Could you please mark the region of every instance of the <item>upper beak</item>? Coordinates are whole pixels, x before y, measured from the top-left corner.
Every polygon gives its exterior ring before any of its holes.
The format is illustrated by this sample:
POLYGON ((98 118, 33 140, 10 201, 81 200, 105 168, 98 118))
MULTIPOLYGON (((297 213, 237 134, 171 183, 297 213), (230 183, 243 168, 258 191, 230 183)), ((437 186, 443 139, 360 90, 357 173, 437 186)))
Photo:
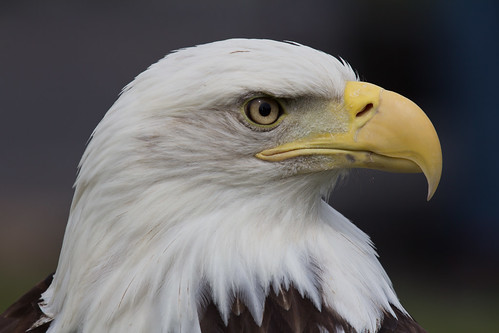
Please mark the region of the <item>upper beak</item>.
POLYGON ((350 81, 345 85, 344 98, 344 107, 348 115, 348 131, 339 133, 331 133, 312 135, 297 141, 287 143, 258 153, 256 157, 269 161, 280 161, 297 156, 310 155, 335 155, 335 167, 368 168, 397 172, 424 172, 428 182, 428 200, 433 196, 439 183, 442 167, 442 155, 439 140, 433 125, 425 114, 415 103, 400 95, 371 84, 363 82, 350 81))

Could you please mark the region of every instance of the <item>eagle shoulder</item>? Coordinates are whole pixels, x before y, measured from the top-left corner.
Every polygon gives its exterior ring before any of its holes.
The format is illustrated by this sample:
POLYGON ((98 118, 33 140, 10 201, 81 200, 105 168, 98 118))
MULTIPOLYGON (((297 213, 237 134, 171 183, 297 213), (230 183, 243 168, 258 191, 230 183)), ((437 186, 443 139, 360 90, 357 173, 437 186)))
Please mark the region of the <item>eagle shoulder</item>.
POLYGON ((45 333, 50 325, 50 322, 46 322, 36 327, 30 328, 38 321, 43 318, 44 314, 40 309, 38 305, 41 298, 41 294, 47 290, 53 279, 53 273, 44 280, 40 282, 3 312, 0 316, 0 333, 23 333, 27 331, 30 333, 45 333))
MULTIPOLYGON (((262 325, 258 325, 240 298, 236 297, 233 304, 231 313, 226 325, 213 301, 209 299, 205 309, 200 315, 200 324, 202 333, 237 333, 241 332, 254 333, 322 333, 326 332, 333 333, 357 333, 354 328, 334 310, 323 305, 320 311, 311 300, 301 295, 292 285, 287 291, 281 288, 278 295, 271 290, 265 301, 262 325)), ((377 333, 422 333, 426 332, 419 324, 394 306, 392 308, 396 316, 386 313, 377 333)))
POLYGON ((426 333, 427 331, 420 326, 414 319, 400 311, 397 307, 392 306, 392 309, 396 316, 396 317, 390 314, 385 314, 385 316, 382 325, 377 333, 426 333))

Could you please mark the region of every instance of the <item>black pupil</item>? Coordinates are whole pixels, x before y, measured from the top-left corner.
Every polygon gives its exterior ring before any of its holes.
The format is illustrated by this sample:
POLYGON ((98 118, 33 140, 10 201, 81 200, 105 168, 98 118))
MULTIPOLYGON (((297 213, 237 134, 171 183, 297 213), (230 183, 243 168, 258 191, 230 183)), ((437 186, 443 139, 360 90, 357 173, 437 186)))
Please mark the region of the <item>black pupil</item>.
POLYGON ((271 109, 272 109, 269 103, 265 103, 264 101, 259 107, 259 112, 262 117, 266 117, 271 113, 271 109))

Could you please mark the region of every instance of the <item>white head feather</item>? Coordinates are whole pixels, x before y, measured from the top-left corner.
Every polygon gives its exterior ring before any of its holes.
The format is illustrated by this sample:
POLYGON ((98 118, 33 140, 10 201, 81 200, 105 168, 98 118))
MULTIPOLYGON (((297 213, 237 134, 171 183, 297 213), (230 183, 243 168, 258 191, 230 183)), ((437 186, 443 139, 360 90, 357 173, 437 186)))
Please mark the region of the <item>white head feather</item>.
POLYGON ((263 40, 234 39, 181 50, 167 56, 141 74, 129 84, 95 130, 82 159, 61 255, 54 281, 44 296, 43 311, 54 320, 48 332, 92 332, 159 331, 199 332, 197 308, 204 303, 204 293, 209 292, 225 321, 236 293, 244 300, 256 321, 261 321, 264 301, 271 287, 292 285, 319 307, 324 304, 333 308, 359 332, 374 331, 385 312, 393 313, 389 304, 401 307, 366 235, 320 199, 332 188, 341 171, 335 170, 303 174, 296 173, 302 167, 300 159, 287 163, 270 163, 256 159, 254 154, 281 143, 280 131, 292 129, 279 127, 272 131, 256 131, 245 125, 241 118, 240 106, 243 101, 258 93, 285 98, 305 97, 316 100, 341 100, 345 81, 357 79, 349 66, 326 54, 301 45, 263 40))

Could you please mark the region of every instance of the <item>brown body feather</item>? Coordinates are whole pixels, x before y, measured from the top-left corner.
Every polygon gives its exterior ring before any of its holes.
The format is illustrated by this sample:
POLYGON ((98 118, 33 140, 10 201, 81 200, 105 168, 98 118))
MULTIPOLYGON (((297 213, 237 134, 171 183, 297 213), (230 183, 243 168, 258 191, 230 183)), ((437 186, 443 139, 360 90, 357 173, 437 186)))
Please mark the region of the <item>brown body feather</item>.
MULTIPOLYGON (((288 290, 281 290, 277 296, 271 291, 265 302, 265 308, 261 327, 256 324, 250 312, 238 298, 236 298, 226 327, 215 305, 211 301, 200 316, 201 332, 206 333, 238 333, 242 332, 249 333, 321 333, 320 327, 330 333, 340 332, 351 333, 357 333, 346 320, 333 310, 323 306, 322 310, 318 310, 308 298, 302 297, 297 290, 292 287, 288 290)), ((425 333, 426 331, 410 317, 393 307, 396 317, 386 313, 378 331, 378 333, 425 333)))
MULTIPOLYGON (((0 333, 23 333, 32 327, 33 324, 41 318, 43 314, 38 305, 41 298, 41 294, 46 290, 52 281, 53 276, 52 274, 39 283, 8 308, 5 312, 0 315, 0 333)), ((29 330, 29 333, 42 333, 46 332, 50 324, 49 322, 29 330)))
MULTIPOLYGON (((319 311, 308 298, 301 296, 297 290, 292 287, 288 290, 281 290, 278 296, 271 291, 265 302, 265 309, 261 326, 257 325, 250 312, 238 297, 233 304, 232 311, 226 327, 216 306, 210 301, 200 316, 201 332, 207 333, 319 333, 321 327, 330 333, 338 332, 355 333, 354 329, 339 315, 334 310, 324 307, 319 311)), ((0 315, 0 333, 24 333, 38 320, 43 316, 38 304, 42 293, 47 289, 53 278, 51 274, 48 278, 38 284, 0 315)), ((385 315, 378 333, 424 333, 427 332, 411 318, 403 314, 400 310, 393 308, 397 318, 389 314, 385 315)), ((45 333, 51 323, 46 323, 29 331, 29 333, 45 333)))

